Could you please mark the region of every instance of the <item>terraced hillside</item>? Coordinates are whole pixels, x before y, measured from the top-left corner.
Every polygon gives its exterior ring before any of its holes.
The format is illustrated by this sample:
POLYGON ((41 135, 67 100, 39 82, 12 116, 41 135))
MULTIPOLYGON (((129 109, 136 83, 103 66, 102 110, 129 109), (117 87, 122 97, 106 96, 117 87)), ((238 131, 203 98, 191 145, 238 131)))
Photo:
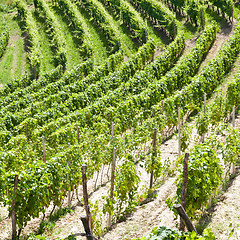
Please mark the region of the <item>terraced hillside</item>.
MULTIPOLYGON (((220 195, 221 190, 236 172, 231 172, 239 163, 240 134, 237 126, 229 127, 229 122, 238 111, 240 101, 239 66, 240 41, 239 4, 228 0, 214 1, 188 0, 183 1, 135 0, 22 0, 9 1, 4 0, 0 5, 0 84, 0 221, 0 239, 84 239, 79 232, 85 232, 79 218, 90 207, 92 217, 88 216, 93 235, 106 239, 123 239, 136 238, 146 234, 151 227, 160 225, 156 219, 167 209, 165 199, 171 210, 174 204, 181 202, 181 177, 184 153, 190 151, 189 192, 185 208, 201 234, 206 227, 199 220, 210 209, 209 200, 220 195), (83 203, 81 166, 87 164, 87 176, 91 192, 90 203, 83 203), (174 135, 178 128, 181 143, 176 141, 174 135), (154 196, 160 188, 164 191, 169 187, 167 193, 154 196), (139 219, 130 223, 134 210, 139 219), (154 217, 149 220, 149 214, 143 211, 144 206, 154 217), (171 145, 167 152, 164 146, 169 140, 171 145), (154 206, 161 209, 156 216, 154 206), (167 194, 173 198, 167 200, 167 194)), ((174 227, 177 223, 172 214, 166 211, 170 218, 164 222, 167 227, 174 227)), ((215 227, 214 234, 219 235, 215 227)))

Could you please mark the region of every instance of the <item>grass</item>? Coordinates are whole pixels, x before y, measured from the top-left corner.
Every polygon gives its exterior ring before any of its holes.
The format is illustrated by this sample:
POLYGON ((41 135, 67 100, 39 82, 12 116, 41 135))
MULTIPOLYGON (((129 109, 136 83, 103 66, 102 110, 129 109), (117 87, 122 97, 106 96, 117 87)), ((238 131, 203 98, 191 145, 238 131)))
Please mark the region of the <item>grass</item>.
POLYGON ((121 48, 126 55, 129 56, 133 53, 136 52, 138 47, 136 43, 134 43, 130 37, 126 34, 125 34, 120 25, 118 21, 115 21, 113 17, 107 12, 105 8, 100 2, 96 0, 92 0, 92 1, 105 16, 108 24, 109 24, 110 28, 112 28, 117 39, 119 39, 121 46, 121 48))
POLYGON ((4 60, 0 61, 0 74, 1 72, 0 78, 0 82, 1 84, 5 84, 9 82, 12 79, 11 68, 13 61, 14 50, 13 46, 10 46, 5 54, 4 53, 3 59, 4 60))
POLYGON ((44 24, 44 20, 40 18, 38 18, 34 13, 33 16, 36 21, 40 37, 39 42, 40 40, 40 45, 42 49, 41 54, 42 54, 41 65, 40 73, 45 72, 47 72, 51 70, 55 67, 54 62, 54 55, 51 49, 51 45, 47 35, 46 33, 46 29, 44 24))
POLYGON ((65 207, 67 208, 60 208, 51 215, 45 220, 43 220, 40 224, 39 228, 36 233, 36 234, 51 233, 54 229, 56 223, 61 217, 66 215, 67 214, 72 212, 72 209, 69 207, 65 207))
POLYGON ((9 42, 5 52, 0 62, 0 71, 1 73, 0 78, 0 82, 1 84, 5 84, 15 78, 17 78, 21 76, 24 72, 28 72, 28 67, 26 64, 26 58, 24 50, 24 38, 21 37, 21 30, 15 17, 15 14, 12 13, 0 12, 0 20, 6 22, 6 24, 9 30, 10 36, 9 42))
POLYGON ((16 47, 15 52, 16 50, 16 55, 14 56, 16 60, 14 64, 12 69, 12 73, 15 77, 19 77, 24 74, 24 70, 28 69, 26 62, 26 55, 24 49, 24 40, 23 38, 19 38, 18 42, 16 43, 16 47))
POLYGON ((161 35, 160 32, 156 31, 154 31, 154 29, 151 24, 143 19, 140 13, 137 11, 135 9, 128 1, 125 1, 123 0, 125 3, 134 14, 135 14, 136 18, 144 28, 145 28, 149 35, 149 38, 152 38, 154 40, 158 47, 160 47, 164 45, 163 39, 161 37, 162 33, 161 35))
POLYGON ((92 51, 93 59, 95 64, 98 65, 102 63, 102 61, 106 59, 108 55, 107 52, 106 46, 107 42, 103 40, 99 30, 98 31, 90 21, 91 18, 88 15, 84 10, 75 6, 77 10, 78 15, 77 16, 81 23, 83 27, 84 34, 84 38, 83 41, 86 46, 89 46, 92 51))
POLYGON ((66 42, 66 48, 67 66, 67 70, 71 70, 73 67, 82 62, 79 52, 76 45, 75 44, 73 37, 70 31, 69 32, 69 28, 63 20, 59 13, 58 11, 57 13, 57 8, 52 9, 54 10, 53 12, 55 16, 62 28, 61 30, 63 31, 66 42))

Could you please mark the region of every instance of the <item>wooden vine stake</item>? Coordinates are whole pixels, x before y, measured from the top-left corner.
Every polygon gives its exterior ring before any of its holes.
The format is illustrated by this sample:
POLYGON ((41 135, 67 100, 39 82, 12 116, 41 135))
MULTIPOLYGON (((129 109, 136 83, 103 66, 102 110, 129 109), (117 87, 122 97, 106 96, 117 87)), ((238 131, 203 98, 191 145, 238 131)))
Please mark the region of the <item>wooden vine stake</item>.
MULTIPOLYGON (((148 32, 144 27, 145 40, 144 38, 145 44, 148 40, 148 32)), ((154 59, 153 58, 155 57, 152 56, 152 62, 154 59)))
MULTIPOLYGON (((206 100, 207 96, 205 92, 204 95, 204 117, 206 113, 206 100)), ((201 137, 201 142, 204 143, 205 135, 204 133, 201 137)))
MULTIPOLYGON (((110 195, 110 199, 111 203, 113 201, 114 187, 115 175, 116 159, 116 149, 114 146, 113 153, 112 167, 111 170, 111 184, 110 195)), ((109 211, 108 216, 107 227, 110 228, 111 226, 111 215, 109 211)))
POLYGON ((87 217, 83 216, 80 217, 82 218, 80 218, 83 224, 87 239, 88 240, 94 240, 94 237, 92 235, 88 220, 87 221, 87 217))
MULTIPOLYGON (((188 172, 188 165, 189 153, 186 153, 184 158, 184 162, 183 179, 182 193, 181 198, 181 204, 184 210, 186 209, 186 205, 187 189, 188 172)), ((179 229, 180 231, 184 231, 185 226, 184 222, 182 218, 180 218, 180 225, 179 229)))
POLYGON ((174 33, 173 39, 176 37, 177 33, 176 28, 176 24, 174 20, 173 21, 173 35, 174 33))
POLYGON ((181 110, 179 106, 178 111, 178 157, 180 157, 181 153, 181 119, 180 110, 181 110))
MULTIPOLYGON (((111 133, 111 141, 113 144, 114 132, 114 122, 112 122, 111 133)), ((107 173, 107 177, 109 181, 109 169, 111 164, 110 162, 108 168, 107 173)))
POLYGON ((177 211, 180 216, 183 220, 189 232, 190 230, 190 232, 195 231, 197 234, 197 232, 194 226, 188 216, 186 212, 182 206, 181 204, 176 204, 178 205, 174 205, 174 207, 177 211))
MULTIPOLYGON (((235 106, 233 106, 232 111, 232 127, 235 128, 235 106)), ((236 173, 236 167, 234 163, 232 163, 231 166, 231 174, 235 175, 236 173)))
POLYGON ((232 111, 232 125, 234 129, 235 127, 235 106, 233 106, 232 111))
POLYGON ((154 131, 153 144, 152 162, 150 179, 150 188, 149 186, 150 190, 151 190, 153 186, 153 177, 154 169, 153 171, 154 162, 156 155, 156 142, 157 134, 157 130, 155 127, 154 131))
POLYGON ((13 196, 14 195, 12 203, 11 210, 12 226, 12 240, 15 240, 17 237, 17 231, 16 226, 17 228, 16 224, 17 226, 16 221, 16 212, 14 210, 16 204, 16 200, 15 195, 17 187, 18 181, 18 175, 15 175, 14 182, 14 192, 13 196))
POLYGON ((92 235, 92 219, 91 215, 88 201, 87 184, 87 180, 86 175, 87 165, 85 164, 83 164, 81 169, 82 171, 82 178, 83 192, 84 206, 86 213, 86 219, 89 224, 90 232, 92 235))
MULTIPOLYGON (((71 192, 72 191, 68 190, 68 206, 72 205, 71 204, 71 192)), ((70 162, 68 159, 68 166, 70 166, 70 162)), ((68 148, 70 148, 70 143, 68 143, 68 148)))
POLYGON ((45 144, 45 140, 44 136, 42 136, 42 140, 43 150, 43 161, 46 162, 46 153, 45 144))
MULTIPOLYGON (((165 137, 164 130, 165 129, 162 129, 161 133, 162 137, 162 142, 165 137)), ((164 100, 162 100, 162 112, 164 115, 164 100)), ((167 135, 167 134, 166 133, 166 135, 167 135)))

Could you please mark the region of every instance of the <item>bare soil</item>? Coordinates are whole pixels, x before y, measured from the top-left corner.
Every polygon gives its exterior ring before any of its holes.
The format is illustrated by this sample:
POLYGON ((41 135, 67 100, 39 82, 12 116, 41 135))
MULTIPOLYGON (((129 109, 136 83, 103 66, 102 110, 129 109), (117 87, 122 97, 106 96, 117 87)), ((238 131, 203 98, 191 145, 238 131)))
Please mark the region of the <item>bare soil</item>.
MULTIPOLYGON (((10 35, 9 42, 9 46, 11 46, 15 48, 15 50, 17 46, 16 45, 16 44, 18 41, 20 37, 19 35, 10 35)), ((13 61, 11 71, 11 72, 13 75, 17 67, 17 51, 14 51, 13 61)))
POLYGON ((238 168, 237 173, 237 175, 233 180, 230 186, 226 192, 221 197, 221 199, 214 208, 214 211, 211 218, 211 223, 210 221, 209 227, 211 227, 217 239, 226 240, 227 240, 232 229, 234 229, 233 235, 230 239, 235 240, 240 239, 240 171, 238 168))

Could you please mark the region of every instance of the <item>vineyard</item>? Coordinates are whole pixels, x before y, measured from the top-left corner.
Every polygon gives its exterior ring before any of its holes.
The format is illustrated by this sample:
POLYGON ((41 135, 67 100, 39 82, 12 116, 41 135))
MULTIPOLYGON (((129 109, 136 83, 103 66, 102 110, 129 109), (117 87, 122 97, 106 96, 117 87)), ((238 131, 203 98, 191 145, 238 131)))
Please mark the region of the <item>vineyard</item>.
POLYGON ((220 239, 240 239, 239 203, 240 127, 239 109, 240 103, 240 2, 231 0, 208 1, 198 0, 2 0, 0 4, 0 195, 0 239, 130 239, 134 240, 173 239, 220 239))

